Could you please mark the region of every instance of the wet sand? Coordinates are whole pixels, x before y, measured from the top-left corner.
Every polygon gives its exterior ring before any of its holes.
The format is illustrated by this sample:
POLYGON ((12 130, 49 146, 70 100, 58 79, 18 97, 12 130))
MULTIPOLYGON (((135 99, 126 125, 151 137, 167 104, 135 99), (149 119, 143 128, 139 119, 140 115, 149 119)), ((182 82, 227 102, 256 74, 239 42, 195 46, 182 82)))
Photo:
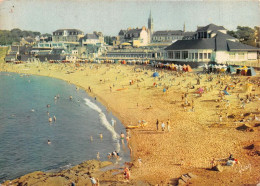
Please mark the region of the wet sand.
MULTIPOLYGON (((131 168, 130 183, 134 185, 140 180, 153 185, 160 184, 176 184, 180 176, 189 172, 197 176, 188 181, 196 185, 232 185, 255 184, 259 183, 260 161, 255 148, 251 150, 244 148, 259 141, 259 134, 260 102, 260 80, 259 75, 249 78, 240 76, 233 80, 230 76, 222 76, 212 75, 213 80, 208 82, 209 75, 200 75, 200 85, 196 85, 198 77, 195 72, 178 75, 174 71, 155 69, 160 73, 160 78, 152 78, 154 68, 143 66, 132 66, 112 64, 85 64, 79 67, 72 64, 39 64, 18 65, 6 64, 1 66, 1 70, 20 73, 25 73, 59 78, 74 84, 85 89, 90 95, 95 97, 120 119, 124 126, 137 125, 139 120, 146 120, 149 124, 143 128, 130 129, 130 145, 132 149, 132 161, 136 165, 131 168), (215 158, 220 165, 222 160, 229 157, 230 152, 240 163, 231 167, 223 166, 224 170, 220 172, 208 170, 211 166, 210 162, 215 158), (237 94, 244 99, 251 94, 250 102, 245 104, 245 109, 241 108, 241 101, 237 98, 237 94), (219 92, 224 89, 228 85, 232 85, 228 91, 231 95, 220 97, 219 92), (161 131, 161 122, 166 123, 170 118, 170 130, 161 131), (249 83, 253 83, 253 92, 244 92, 244 86, 249 83), (204 93, 200 97, 196 90, 204 86, 204 93), (246 123, 248 128, 239 130, 236 128, 246 123), (141 165, 136 164, 138 157, 143 161, 141 165), (157 118, 159 122, 159 132, 156 128, 157 118), (194 89, 186 87, 190 84, 194 89), (189 106, 183 106, 187 101, 189 106), (220 114, 223 118, 220 122, 220 114), (237 85, 233 87, 235 81, 237 85), (162 89, 167 89, 166 93, 162 89)), ((107 173, 99 178, 101 185, 114 184, 123 185, 122 177, 107 173)))

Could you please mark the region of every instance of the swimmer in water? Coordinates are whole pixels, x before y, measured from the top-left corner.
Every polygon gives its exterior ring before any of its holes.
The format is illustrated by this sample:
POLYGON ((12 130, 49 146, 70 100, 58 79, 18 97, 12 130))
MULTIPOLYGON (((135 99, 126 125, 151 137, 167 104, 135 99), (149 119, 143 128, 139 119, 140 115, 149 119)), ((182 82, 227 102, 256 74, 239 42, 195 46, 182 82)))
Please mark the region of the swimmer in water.
POLYGON ((101 141, 103 138, 103 134, 102 133, 99 134, 100 136, 101 141))
POLYGON ((47 143, 50 144, 51 144, 51 141, 49 139, 47 143))
POLYGON ((52 122, 52 118, 50 116, 49 118, 49 122, 52 122))
POLYGON ((99 160, 100 159, 100 155, 98 151, 97 156, 97 160, 99 160))
POLYGON ((47 104, 47 108, 51 107, 50 106, 50 104, 47 104))
POLYGON ((31 109, 31 112, 35 112, 35 110, 33 109, 31 109))
POLYGON ((72 100, 72 96, 71 95, 69 99, 72 100))
POLYGON ((56 121, 56 116, 54 114, 53 119, 55 123, 56 121))

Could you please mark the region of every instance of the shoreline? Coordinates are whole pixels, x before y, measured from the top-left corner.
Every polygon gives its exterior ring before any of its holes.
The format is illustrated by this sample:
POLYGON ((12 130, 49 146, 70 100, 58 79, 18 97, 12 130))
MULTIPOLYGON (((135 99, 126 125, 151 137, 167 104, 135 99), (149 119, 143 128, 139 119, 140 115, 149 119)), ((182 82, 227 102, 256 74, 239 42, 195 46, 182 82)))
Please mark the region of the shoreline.
MULTIPOLYGON (((218 123, 212 108, 203 100, 216 97, 217 91, 210 92, 206 94, 201 98, 194 97, 192 91, 188 93, 190 97, 194 99, 196 104, 195 108, 196 112, 184 112, 181 108, 181 93, 186 92, 186 88, 177 84, 180 80, 180 84, 185 84, 190 81, 194 84, 194 74, 187 74, 182 77, 175 76, 173 72, 165 70, 158 70, 161 75, 165 77, 161 80, 150 78, 150 74, 154 71, 143 66, 138 66, 138 68, 145 68, 144 72, 138 73, 134 72, 135 66, 129 66, 98 64, 87 64, 81 67, 73 69, 73 65, 68 65, 67 68, 75 71, 70 75, 66 74, 66 69, 62 69, 63 65, 56 64, 52 65, 48 64, 42 64, 38 69, 36 64, 30 67, 31 69, 27 71, 22 71, 19 67, 6 64, 7 70, 20 73, 47 76, 64 80, 84 89, 89 96, 94 97, 116 116, 124 126, 131 124, 135 124, 140 120, 144 120, 148 121, 148 126, 143 129, 135 129, 131 130, 131 146, 133 150, 132 160, 135 161, 140 157, 143 163, 142 167, 134 167, 132 171, 132 175, 134 181, 141 180, 147 182, 153 185, 161 183, 175 183, 177 180, 170 181, 171 178, 176 179, 183 174, 189 172, 193 172, 200 177, 193 182, 202 185, 206 182, 209 183, 230 183, 229 178, 232 177, 234 185, 237 184, 248 183, 255 184, 257 176, 253 173, 247 173, 246 179, 239 176, 241 180, 234 179, 233 175, 238 173, 229 170, 227 175, 218 176, 217 172, 198 170, 207 168, 211 159, 213 156, 222 157, 228 156, 229 151, 234 152, 239 159, 244 160, 252 165, 252 169, 257 172, 260 168, 254 164, 257 159, 248 157, 244 158, 246 151, 241 150, 242 146, 250 141, 257 140, 258 129, 252 133, 239 133, 234 129, 229 127, 225 128, 226 123, 217 127, 213 126, 218 123), (172 123, 170 132, 166 132, 156 131, 155 123, 156 119, 166 122, 169 117, 172 123), (160 88, 156 88, 152 85, 154 81, 171 86, 165 95, 160 88), (89 93, 86 88, 91 85, 95 92, 89 93), (134 85, 128 85, 130 79, 135 81, 134 85), (116 84, 111 93, 108 88, 116 84), (175 80, 170 82, 168 77, 174 77, 175 80), (202 148, 211 148, 209 153, 202 148), (129 88, 118 91, 115 89, 127 88, 129 88), (92 65, 94 69, 88 69, 92 65), (218 149, 214 151, 214 145, 218 149), (204 139, 208 140, 207 144, 204 139), (249 174, 252 178, 248 178, 249 174), (240 148, 235 147, 239 145, 240 148)), ((255 103, 246 110, 253 112, 257 107, 255 103)), ((231 103, 235 102, 232 95, 231 103)), ((241 79, 245 82, 245 77, 241 79)), ((257 92, 259 95, 259 88, 257 92)), ((216 105, 217 103, 210 103, 216 105)))

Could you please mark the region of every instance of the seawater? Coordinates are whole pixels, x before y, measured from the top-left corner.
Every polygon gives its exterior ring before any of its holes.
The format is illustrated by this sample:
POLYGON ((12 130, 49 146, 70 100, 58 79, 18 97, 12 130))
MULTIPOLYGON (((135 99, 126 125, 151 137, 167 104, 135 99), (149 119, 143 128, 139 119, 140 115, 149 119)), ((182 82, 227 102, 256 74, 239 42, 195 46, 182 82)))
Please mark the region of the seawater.
POLYGON ((100 153, 101 161, 107 160, 107 153, 117 150, 120 155, 122 163, 130 160, 129 149, 119 141, 119 134, 125 131, 123 126, 117 118, 113 116, 110 112, 95 99, 87 95, 85 91, 77 88, 77 87, 64 81, 47 77, 16 74, 14 73, 0 72, 0 183, 8 179, 13 179, 34 171, 47 171, 68 168, 86 160, 95 159, 98 151, 100 153), (48 118, 48 112, 51 117, 56 116, 57 120, 49 123, 48 118), (117 121, 114 129, 111 125, 111 121, 112 118, 117 121), (60 98, 55 101, 54 97, 59 94, 60 98), (103 139, 101 140, 99 134, 103 133, 103 139), (91 135, 94 141, 89 140, 91 135), (49 109, 46 104, 50 104, 49 109), (46 143, 50 140, 51 144, 46 143), (72 100, 69 99, 72 95, 72 100))

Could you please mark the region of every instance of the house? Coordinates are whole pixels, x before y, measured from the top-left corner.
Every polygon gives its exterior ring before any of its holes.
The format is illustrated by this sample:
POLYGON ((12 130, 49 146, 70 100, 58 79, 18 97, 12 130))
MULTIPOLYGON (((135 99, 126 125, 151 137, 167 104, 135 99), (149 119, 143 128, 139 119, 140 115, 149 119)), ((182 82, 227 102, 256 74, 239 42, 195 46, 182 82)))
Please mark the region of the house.
POLYGON ((176 40, 181 40, 183 37, 183 31, 181 30, 165 30, 163 31, 156 31, 152 36, 152 41, 153 43, 160 42, 166 42, 171 43, 176 40))
POLYGON ((83 37, 84 37, 84 33, 80 30, 76 29, 61 29, 57 30, 53 32, 52 41, 55 42, 79 42, 79 39, 83 37))
POLYGON ((210 38, 214 37, 215 36, 217 31, 222 33, 227 34, 227 29, 226 29, 222 26, 218 26, 214 24, 209 24, 209 25, 202 27, 198 27, 195 35, 195 39, 210 38))
POLYGON ((93 32, 93 34, 87 34, 83 37, 80 40, 82 46, 89 44, 93 44, 94 45, 99 44, 103 44, 104 42, 104 38, 102 33, 100 32, 93 32))
POLYGON ((35 44, 36 43, 36 39, 31 37, 25 37, 27 38, 22 38, 20 42, 21 47, 22 46, 27 45, 31 45, 31 46, 35 44))
POLYGON ((124 43, 128 43, 132 46, 134 47, 147 46, 150 41, 150 34, 149 29, 148 29, 144 26, 141 28, 137 28, 133 29, 129 28, 126 30, 120 30, 120 31, 117 38, 116 37, 116 41, 113 41, 114 46, 115 45, 118 44, 120 45, 124 43))
POLYGON ((260 49, 251 46, 240 43, 237 39, 232 37, 226 33, 226 29, 224 27, 211 24, 205 27, 199 27, 195 35, 196 39, 188 40, 179 40, 174 43, 166 48, 167 55, 167 59, 174 62, 214 62, 218 63, 239 62, 250 61, 257 60, 257 52, 260 49))

